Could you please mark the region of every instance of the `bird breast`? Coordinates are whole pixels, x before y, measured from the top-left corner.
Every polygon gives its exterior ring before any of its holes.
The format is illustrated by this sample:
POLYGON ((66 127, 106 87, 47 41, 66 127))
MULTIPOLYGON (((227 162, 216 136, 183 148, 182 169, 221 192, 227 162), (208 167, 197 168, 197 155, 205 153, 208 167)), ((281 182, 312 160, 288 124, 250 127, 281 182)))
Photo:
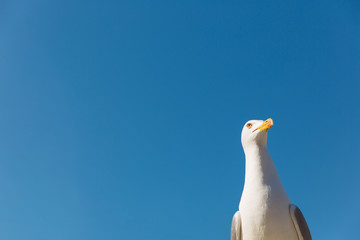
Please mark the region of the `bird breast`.
POLYGON ((289 209, 290 201, 285 192, 283 192, 275 186, 265 185, 261 186, 253 187, 247 189, 244 187, 244 192, 240 202, 239 208, 241 217, 243 233, 243 239, 261 240, 262 239, 270 240, 274 239, 279 240, 285 239, 288 240, 297 239, 289 213, 289 209))

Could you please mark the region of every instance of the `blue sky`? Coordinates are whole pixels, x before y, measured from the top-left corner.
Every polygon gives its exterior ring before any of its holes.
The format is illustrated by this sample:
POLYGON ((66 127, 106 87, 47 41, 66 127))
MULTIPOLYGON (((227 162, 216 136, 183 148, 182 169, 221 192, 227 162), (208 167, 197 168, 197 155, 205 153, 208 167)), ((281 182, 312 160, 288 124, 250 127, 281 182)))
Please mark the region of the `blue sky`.
POLYGON ((244 1, 42 1, 15 0, 0 2, 0 239, 77 239, 168 240, 229 239, 231 219, 237 209, 244 181, 244 156, 240 141, 240 131, 247 120, 273 118, 275 125, 269 132, 268 147, 289 196, 303 211, 315 239, 355 239, 358 235, 359 170, 360 68, 360 4, 356 1, 286 1, 282 2, 244 1))

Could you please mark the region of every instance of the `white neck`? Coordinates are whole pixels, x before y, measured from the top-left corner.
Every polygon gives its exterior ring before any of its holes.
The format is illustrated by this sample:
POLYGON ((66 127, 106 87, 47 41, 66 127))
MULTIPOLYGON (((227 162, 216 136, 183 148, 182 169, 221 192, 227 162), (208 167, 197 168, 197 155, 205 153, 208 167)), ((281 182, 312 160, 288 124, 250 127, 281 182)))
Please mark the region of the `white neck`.
POLYGON ((245 189, 247 185, 269 185, 270 183, 279 182, 281 185, 279 177, 274 164, 269 154, 266 146, 260 146, 255 144, 247 147, 245 152, 246 160, 245 184, 244 189, 245 189))

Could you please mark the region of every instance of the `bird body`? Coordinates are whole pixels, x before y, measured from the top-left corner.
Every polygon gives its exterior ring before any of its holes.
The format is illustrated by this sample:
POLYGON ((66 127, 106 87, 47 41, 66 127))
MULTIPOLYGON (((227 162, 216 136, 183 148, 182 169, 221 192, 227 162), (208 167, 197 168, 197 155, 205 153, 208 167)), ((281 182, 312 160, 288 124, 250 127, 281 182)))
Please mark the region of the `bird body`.
POLYGON ((289 240, 298 239, 289 214, 289 206, 291 203, 281 183, 272 160, 266 148, 256 148, 246 155, 246 168, 245 183, 243 192, 239 206, 243 229, 247 229, 247 231, 243 231, 243 239, 289 240))
MULTIPOLYGON (((273 124, 272 119, 265 121, 253 120, 248 122, 244 127, 242 135, 242 142, 246 157, 245 182, 243 191, 239 206, 239 210, 234 216, 231 240, 310 240, 311 236, 305 221, 298 220, 294 215, 302 217, 302 214, 292 214, 290 210, 291 206, 291 202, 281 182, 273 162, 267 149, 267 131, 273 124), (305 222, 306 227, 300 223, 305 222)), ((293 205, 295 210, 299 208, 293 205)))

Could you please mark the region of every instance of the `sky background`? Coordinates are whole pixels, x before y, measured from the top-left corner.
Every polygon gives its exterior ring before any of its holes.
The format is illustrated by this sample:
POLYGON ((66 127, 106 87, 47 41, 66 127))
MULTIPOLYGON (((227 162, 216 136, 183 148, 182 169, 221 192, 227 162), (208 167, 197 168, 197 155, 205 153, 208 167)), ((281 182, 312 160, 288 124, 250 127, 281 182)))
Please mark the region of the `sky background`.
POLYGON ((133 1, 84 1, 6 0, 0 2, 0 238, 10 240, 87 239, 221 240, 229 239, 232 216, 237 210, 244 182, 244 156, 240 140, 241 129, 247 120, 273 118, 274 126, 269 132, 268 147, 289 197, 300 207, 308 222, 314 239, 323 240, 358 238, 360 189, 359 184, 360 154, 359 126, 360 116, 360 3, 354 0, 304 1, 167 1, 163 0, 133 1))

